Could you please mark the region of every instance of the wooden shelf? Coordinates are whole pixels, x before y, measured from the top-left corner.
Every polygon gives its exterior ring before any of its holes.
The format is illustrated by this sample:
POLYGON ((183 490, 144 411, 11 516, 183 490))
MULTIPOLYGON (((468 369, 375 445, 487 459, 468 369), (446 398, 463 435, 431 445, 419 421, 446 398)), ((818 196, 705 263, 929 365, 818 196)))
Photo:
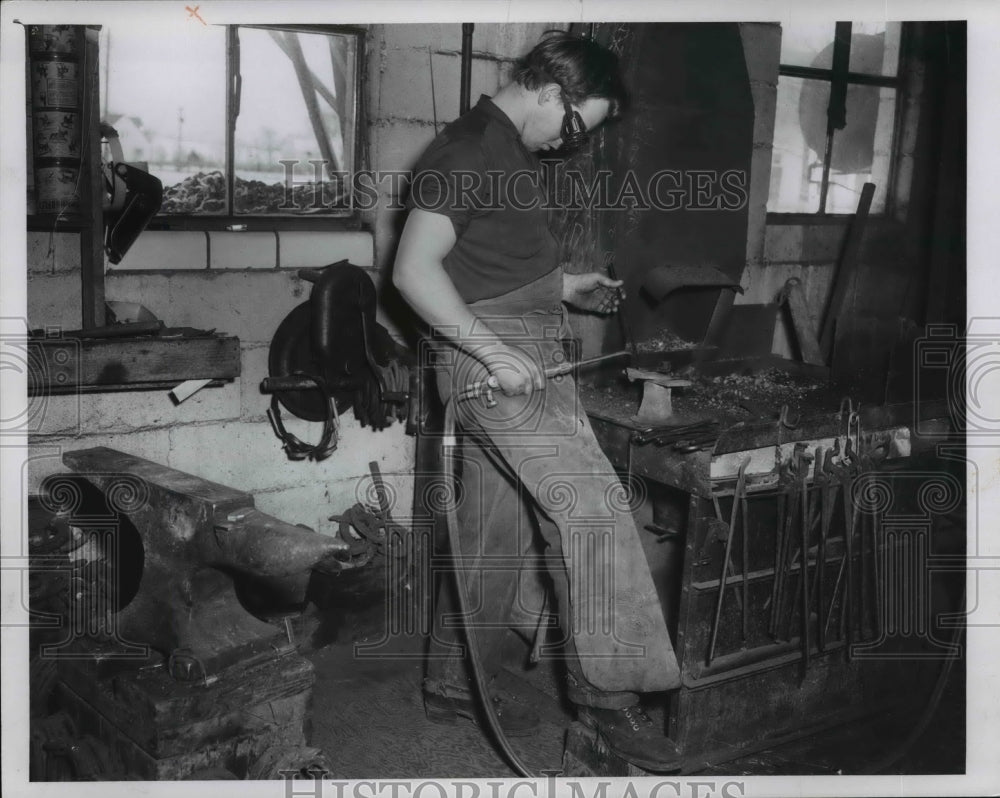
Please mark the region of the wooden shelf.
POLYGON ((148 337, 116 339, 53 338, 28 341, 28 356, 32 367, 28 388, 28 396, 130 390, 150 390, 173 386, 189 379, 210 379, 217 382, 232 380, 241 374, 239 338, 231 336, 217 336, 162 338, 148 337))
POLYGON ((60 216, 56 214, 28 214, 27 219, 27 229, 31 232, 80 232, 89 226, 89 222, 78 216, 60 216))

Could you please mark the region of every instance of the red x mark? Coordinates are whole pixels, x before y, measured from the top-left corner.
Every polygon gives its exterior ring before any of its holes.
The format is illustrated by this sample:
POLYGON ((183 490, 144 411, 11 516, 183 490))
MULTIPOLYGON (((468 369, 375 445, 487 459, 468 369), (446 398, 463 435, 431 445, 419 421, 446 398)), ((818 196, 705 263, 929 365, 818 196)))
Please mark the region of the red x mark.
POLYGON ((185 6, 185 8, 189 13, 189 17, 194 17, 198 19, 204 26, 208 24, 202 19, 198 13, 199 6, 195 6, 193 9, 189 6, 185 6))

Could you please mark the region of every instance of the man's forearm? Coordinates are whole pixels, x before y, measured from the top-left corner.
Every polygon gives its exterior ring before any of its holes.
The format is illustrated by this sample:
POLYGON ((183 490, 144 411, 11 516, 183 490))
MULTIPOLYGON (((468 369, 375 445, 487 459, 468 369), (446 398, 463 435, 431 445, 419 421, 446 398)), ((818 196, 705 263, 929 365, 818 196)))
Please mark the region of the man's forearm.
POLYGON ((453 342, 481 362, 498 383, 505 394, 531 393, 532 387, 544 388, 544 380, 537 368, 528 363, 522 363, 493 331, 473 314, 445 271, 443 260, 456 242, 451 220, 444 216, 414 208, 408 219, 399 243, 393 275, 394 285, 413 309, 432 329, 453 342))
POLYGON ((471 312, 440 263, 426 262, 396 274, 395 284, 403 298, 433 331, 444 336, 470 354, 485 362, 485 357, 503 344, 499 337, 471 312))

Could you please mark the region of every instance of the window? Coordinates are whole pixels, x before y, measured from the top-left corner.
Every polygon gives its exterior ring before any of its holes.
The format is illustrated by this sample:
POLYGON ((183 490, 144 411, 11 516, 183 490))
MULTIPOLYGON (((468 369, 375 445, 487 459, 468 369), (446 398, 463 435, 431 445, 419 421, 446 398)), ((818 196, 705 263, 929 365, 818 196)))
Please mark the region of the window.
POLYGON ((139 162, 162 181, 165 190, 160 219, 243 221, 256 217, 348 216, 351 212, 350 180, 336 178, 336 173, 354 174, 357 157, 359 51, 362 39, 358 31, 315 27, 191 26, 183 32, 150 34, 143 26, 103 25, 100 42, 101 118, 117 130, 127 162, 139 162))
POLYGON ((867 181, 876 184, 870 212, 884 214, 888 200, 897 109, 899 105, 901 23, 832 22, 783 25, 768 207, 770 213, 854 214, 862 187, 867 181))

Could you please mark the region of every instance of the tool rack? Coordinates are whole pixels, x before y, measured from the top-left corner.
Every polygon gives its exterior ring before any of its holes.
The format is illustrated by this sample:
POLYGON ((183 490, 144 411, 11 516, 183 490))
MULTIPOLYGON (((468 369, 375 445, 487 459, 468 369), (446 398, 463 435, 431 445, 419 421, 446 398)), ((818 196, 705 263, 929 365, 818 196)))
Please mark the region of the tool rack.
POLYGON ((913 434, 916 422, 912 405, 858 408, 845 399, 837 412, 792 419, 786 409, 778 419, 715 428, 715 439, 698 438, 703 448, 678 447, 673 435, 639 429, 628 417, 590 409, 586 387, 581 394, 597 436, 615 468, 649 483, 657 542, 648 548, 681 669, 682 687, 670 695, 667 732, 688 759, 688 769, 770 747, 888 707, 926 682, 928 666, 956 653, 938 630, 912 628, 913 609, 931 591, 925 576, 933 570, 958 570, 962 565, 933 551, 934 517, 964 504, 963 482, 935 457, 935 446, 949 434, 945 403, 924 404, 920 409, 920 429, 936 428, 941 435, 924 439, 913 434), (663 568, 655 552, 669 549, 671 566, 663 568))

